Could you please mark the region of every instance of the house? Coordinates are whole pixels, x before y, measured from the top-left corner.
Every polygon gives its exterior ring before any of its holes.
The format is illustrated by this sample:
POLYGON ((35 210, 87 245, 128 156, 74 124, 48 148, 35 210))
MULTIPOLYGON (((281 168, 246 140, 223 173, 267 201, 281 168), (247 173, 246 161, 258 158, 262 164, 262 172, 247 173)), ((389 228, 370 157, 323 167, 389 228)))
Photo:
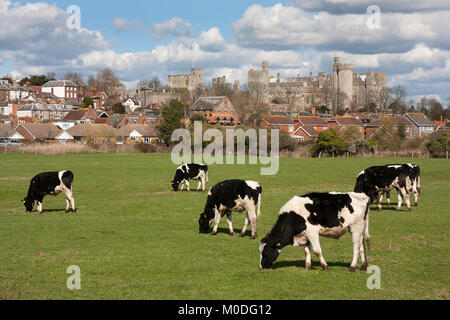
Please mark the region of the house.
POLYGON ((70 101, 78 101, 78 86, 70 80, 53 80, 46 83, 42 86, 42 92, 50 93, 55 96, 62 99, 70 101))
POLYGON ((316 116, 299 116, 294 119, 294 122, 298 122, 300 126, 308 126, 312 127, 315 131, 317 133, 326 130, 329 126, 327 121, 323 118, 316 116))
POLYGON ((81 141, 85 143, 101 144, 102 143, 116 143, 121 135, 121 132, 111 126, 104 124, 82 124, 80 123, 69 129, 67 131, 74 139, 76 141, 81 141))
POLYGON ((271 104, 273 105, 269 105, 269 113, 272 115, 282 115, 287 117, 291 117, 292 116, 291 105, 289 104, 271 104))
POLYGON ((235 113, 231 113, 211 112, 205 112, 204 116, 206 123, 214 125, 233 126, 240 124, 240 121, 238 117, 235 113))
POLYGON ((56 137, 61 131, 61 129, 54 125, 49 123, 26 123, 25 124, 21 124, 14 130, 25 138, 23 139, 30 142, 57 142, 56 137))
POLYGON ((13 104, 9 103, 1 103, 0 106, 0 115, 8 116, 16 112, 16 110, 14 110, 13 104))
POLYGON ((108 98, 107 94, 103 91, 91 91, 86 94, 86 97, 90 97, 93 101, 94 106, 93 104, 94 109, 103 109, 108 100, 108 98))
POLYGON ((400 126, 403 125, 405 132, 405 136, 409 138, 412 137, 412 126, 411 122, 404 118, 399 116, 385 116, 365 125, 365 137, 372 137, 377 134, 384 133, 390 136, 392 131, 397 132, 400 126))
POLYGON ((360 120, 354 117, 350 116, 335 116, 337 117, 327 119, 328 125, 333 128, 338 132, 344 128, 345 127, 357 127, 361 133, 361 134, 365 135, 365 127, 364 123, 360 120))
POLYGON ((63 119, 71 110, 73 107, 69 105, 61 104, 34 103, 26 104, 17 110, 17 117, 33 117, 39 119, 40 121, 57 120, 63 119))
POLYGON ((296 126, 294 122, 289 118, 285 116, 279 115, 264 115, 261 123, 261 127, 274 129, 278 128, 281 129, 287 133, 292 133, 295 129, 296 126))
POLYGON ((94 123, 97 118, 98 118, 98 114, 97 113, 93 108, 89 107, 90 108, 79 108, 81 109, 76 108, 72 109, 62 120, 65 122, 71 122, 74 124, 72 125, 81 124, 79 123, 84 124, 94 123))
POLYGON ((214 97, 199 97, 196 101, 191 107, 190 111, 191 115, 197 113, 203 114, 206 112, 230 113, 234 113, 235 111, 232 103, 227 96, 216 96, 214 97))
POLYGON ((118 130, 123 136, 125 140, 125 143, 144 143, 148 144, 156 142, 159 140, 157 132, 153 124, 129 124, 125 126, 118 130))
POLYGON ((140 105, 138 101, 130 98, 128 98, 123 104, 127 110, 128 111, 132 113, 137 109, 141 106, 140 105))
MULTIPOLYGON (((9 124, 4 124, 0 123, 0 142, 4 142, 11 141, 15 131, 9 124)), ((17 140, 18 136, 13 140, 17 140)), ((23 139, 23 136, 20 137, 23 139)))
POLYGON ((433 132, 434 132, 436 127, 435 124, 422 113, 404 113, 403 118, 408 120, 412 125, 412 137, 420 137, 428 135, 433 132))
POLYGON ((315 128, 314 126, 308 125, 304 125, 298 124, 292 133, 290 134, 292 138, 298 141, 307 141, 318 137, 318 133, 315 128))

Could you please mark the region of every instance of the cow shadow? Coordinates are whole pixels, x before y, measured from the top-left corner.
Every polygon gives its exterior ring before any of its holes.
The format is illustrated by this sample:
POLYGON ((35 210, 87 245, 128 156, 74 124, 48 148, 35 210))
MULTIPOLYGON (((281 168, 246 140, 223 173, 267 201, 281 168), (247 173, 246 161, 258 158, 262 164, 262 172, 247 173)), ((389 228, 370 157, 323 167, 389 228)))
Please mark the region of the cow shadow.
MULTIPOLYGON (((271 265, 271 269, 275 269, 293 267, 305 268, 305 260, 297 260, 293 261, 284 261, 274 262, 272 266, 271 265)), ((346 263, 347 262, 335 262, 327 261, 328 266, 331 267, 344 267, 348 269, 350 265, 350 262, 346 263)), ((322 268, 319 261, 311 261, 311 270, 318 269, 322 270, 322 268)))
MULTIPOLYGON (((43 208, 42 213, 61 213, 61 212, 65 213, 65 209, 44 209, 43 208)), ((36 213, 37 213, 37 211, 33 211, 36 213)))
MULTIPOLYGON (((218 227, 218 232, 217 234, 223 233, 224 234, 229 235, 229 229, 227 228, 222 227, 218 227)), ((242 229, 243 228, 233 228, 234 234, 234 236, 238 235, 241 233, 242 229)), ((251 230, 247 229, 246 233, 245 233, 244 237, 251 237, 251 230)), ((209 232, 211 233, 212 232, 212 228, 209 232)))

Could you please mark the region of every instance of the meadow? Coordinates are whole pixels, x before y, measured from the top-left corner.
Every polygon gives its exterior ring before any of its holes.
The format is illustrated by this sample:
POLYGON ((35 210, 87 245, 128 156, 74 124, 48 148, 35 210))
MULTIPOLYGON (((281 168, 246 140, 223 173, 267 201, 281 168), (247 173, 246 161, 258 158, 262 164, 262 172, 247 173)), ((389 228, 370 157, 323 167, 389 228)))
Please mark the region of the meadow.
MULTIPOLYGON (((219 181, 234 178, 258 180, 263 188, 261 219, 258 223, 258 239, 252 242, 249 236, 240 239, 237 235, 244 223, 244 215, 233 214, 234 237, 228 236, 226 220, 222 218, 217 236, 198 233, 198 218, 203 209, 207 194, 200 192, 172 192, 169 187, 176 167, 170 160, 170 156, 159 154, 107 153, 52 155, 11 154, 0 154, 0 299, 192 299, 196 300, 225 299, 280 299, 284 300, 317 299, 449 299, 450 272, 449 267, 450 245, 449 241, 450 161, 443 159, 332 158, 324 159, 281 159, 279 173, 273 176, 261 176, 258 165, 210 165, 208 189, 219 181), (378 266, 381 271, 381 290, 369 290, 366 285, 369 274, 358 269, 355 273, 348 272, 352 251, 350 235, 346 234, 339 240, 321 238, 322 253, 329 264, 329 272, 323 272, 314 255, 312 270, 304 270, 304 254, 302 249, 291 247, 284 248, 271 270, 259 270, 259 242, 274 225, 280 208, 292 197, 314 191, 352 191, 358 173, 368 166, 411 161, 421 166, 422 193, 418 206, 408 213, 404 206, 400 212, 395 211, 397 198, 394 190, 390 207, 384 204, 381 213, 372 206, 370 218, 371 250, 367 253, 369 264, 378 266), (75 175, 73 189, 78 213, 65 213, 65 195, 44 198, 44 214, 27 214, 21 201, 26 195, 30 179, 39 172, 71 169, 75 175), (66 285, 67 267, 78 265, 81 271, 81 290, 69 290, 66 285)), ((195 190, 197 183, 191 181, 191 188, 195 190)))

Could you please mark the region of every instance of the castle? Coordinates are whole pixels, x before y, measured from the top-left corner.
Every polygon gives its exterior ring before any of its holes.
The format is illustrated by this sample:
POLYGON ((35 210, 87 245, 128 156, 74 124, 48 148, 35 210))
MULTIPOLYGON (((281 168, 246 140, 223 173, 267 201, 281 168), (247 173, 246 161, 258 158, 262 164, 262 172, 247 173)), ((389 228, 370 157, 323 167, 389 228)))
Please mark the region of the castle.
POLYGON ((339 57, 334 57, 333 75, 326 75, 325 72, 319 72, 315 78, 311 71, 308 77, 290 77, 282 79, 279 72, 276 78, 269 76, 269 62, 263 61, 261 70, 250 70, 248 73, 248 86, 251 97, 270 103, 277 101, 291 104, 299 111, 315 106, 325 105, 330 109, 336 110, 336 108, 346 109, 347 108, 357 108, 365 106, 371 102, 379 106, 383 104, 381 100, 386 86, 386 73, 374 73, 369 70, 364 74, 359 74, 353 73, 354 68, 353 64, 341 63, 339 57))
POLYGON ((173 75, 168 75, 168 84, 169 88, 180 88, 187 89, 190 93, 198 88, 205 89, 204 78, 204 70, 197 68, 191 68, 191 74, 173 75))

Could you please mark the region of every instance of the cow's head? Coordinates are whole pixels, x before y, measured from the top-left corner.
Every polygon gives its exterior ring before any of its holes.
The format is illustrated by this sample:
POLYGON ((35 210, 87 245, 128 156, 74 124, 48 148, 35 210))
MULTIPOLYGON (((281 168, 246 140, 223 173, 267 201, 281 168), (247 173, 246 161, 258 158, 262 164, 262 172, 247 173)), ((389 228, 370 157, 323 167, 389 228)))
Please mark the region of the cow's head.
POLYGON ((279 255, 281 249, 277 249, 282 247, 280 243, 273 243, 275 242, 269 240, 270 234, 267 234, 265 238, 261 240, 260 247, 259 246, 260 256, 260 269, 266 269, 270 268, 279 255))
POLYGON ((172 181, 171 183, 172 185, 173 191, 177 192, 179 187, 179 185, 180 183, 176 181, 172 181))
POLYGON ((207 233, 209 229, 212 219, 211 220, 207 213, 206 214, 205 212, 201 214, 199 220, 198 219, 199 225, 199 233, 207 233))
POLYGON ((27 197, 25 197, 22 201, 22 202, 26 208, 26 212, 32 212, 34 204, 34 200, 31 199, 27 197))

